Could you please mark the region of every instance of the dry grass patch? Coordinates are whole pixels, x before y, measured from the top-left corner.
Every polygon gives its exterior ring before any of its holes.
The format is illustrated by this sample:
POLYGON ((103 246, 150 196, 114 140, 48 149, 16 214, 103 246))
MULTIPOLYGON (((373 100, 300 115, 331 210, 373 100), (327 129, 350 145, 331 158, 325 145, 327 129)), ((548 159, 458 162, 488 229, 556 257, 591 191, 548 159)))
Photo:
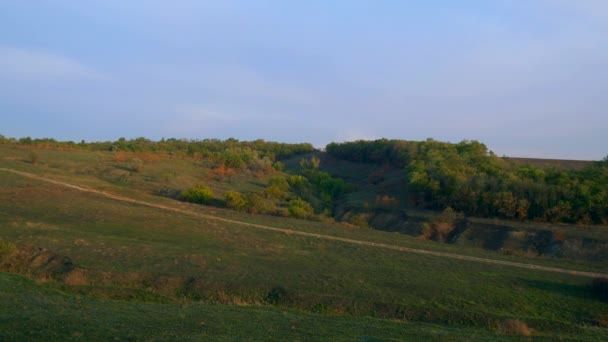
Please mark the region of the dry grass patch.
POLYGON ((498 329, 499 333, 504 334, 510 335, 531 336, 534 330, 528 327, 526 323, 520 320, 514 319, 508 319, 503 321, 498 324, 498 329))

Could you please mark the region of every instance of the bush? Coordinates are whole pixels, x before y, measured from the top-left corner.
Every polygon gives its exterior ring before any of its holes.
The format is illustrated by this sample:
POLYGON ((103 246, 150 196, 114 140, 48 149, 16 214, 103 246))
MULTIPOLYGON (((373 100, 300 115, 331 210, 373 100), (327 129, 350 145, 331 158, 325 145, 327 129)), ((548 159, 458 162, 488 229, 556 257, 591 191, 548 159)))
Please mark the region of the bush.
POLYGON ((349 223, 359 227, 368 228, 369 226, 370 216, 372 216, 368 213, 357 213, 359 214, 348 215, 346 221, 349 223))
POLYGON ((142 169, 143 165, 143 161, 141 159, 137 158, 133 158, 130 163, 130 168, 132 172, 134 172, 139 173, 142 169))
POLYGON ((313 156, 311 159, 301 159, 300 164, 301 168, 305 171, 313 171, 318 169, 320 165, 320 159, 317 159, 319 158, 313 156))
POLYGON ((0 259, 5 258, 3 257, 8 256, 11 254, 16 250, 16 246, 12 243, 10 242, 4 241, 0 239, 0 259))
POLYGON ((201 204, 207 204, 213 199, 214 195, 212 190, 208 187, 202 184, 196 184, 195 186, 189 189, 182 192, 179 199, 189 202, 201 204))
POLYGON ((285 177, 281 176, 273 177, 269 180, 268 185, 264 192, 268 198, 277 199, 282 199, 286 197, 289 186, 288 182, 285 177))
POLYGON ((293 216, 297 218, 306 218, 314 213, 311 204, 301 199, 294 199, 289 202, 289 208, 288 206, 289 213, 293 216))
POLYGON ((268 186, 276 186, 279 190, 284 191, 290 190, 289 189, 290 185, 286 178, 282 176, 277 176, 269 179, 268 184, 268 186))
POLYGON ((450 234, 456 227, 456 222, 464 217, 461 213, 454 211, 451 207, 447 207, 442 213, 442 214, 435 217, 429 222, 423 224, 422 237, 427 240, 439 241, 440 242, 446 242, 450 234))
POLYGON ((285 288, 281 286, 276 286, 268 292, 267 297, 267 301, 272 304, 280 304, 280 303, 285 301, 286 299, 288 294, 285 288))
POLYGON ((285 165, 281 162, 279 161, 277 161, 272 164, 273 168, 277 171, 283 171, 285 169, 285 165))
POLYGON ((224 199, 227 207, 232 209, 241 211, 246 209, 248 205, 248 202, 246 198, 240 193, 236 191, 229 191, 224 194, 224 199))
POLYGON ((250 213, 258 213, 262 214, 271 212, 274 208, 274 206, 259 195, 254 193, 249 193, 246 198, 247 202, 247 211, 250 213))
POLYGON ((290 187, 292 187, 298 190, 302 190, 305 186, 308 180, 301 175, 292 175, 287 179, 290 187))
POLYGON ((40 157, 39 153, 36 151, 31 151, 29 154, 29 160, 32 164, 36 165, 39 161, 40 157))

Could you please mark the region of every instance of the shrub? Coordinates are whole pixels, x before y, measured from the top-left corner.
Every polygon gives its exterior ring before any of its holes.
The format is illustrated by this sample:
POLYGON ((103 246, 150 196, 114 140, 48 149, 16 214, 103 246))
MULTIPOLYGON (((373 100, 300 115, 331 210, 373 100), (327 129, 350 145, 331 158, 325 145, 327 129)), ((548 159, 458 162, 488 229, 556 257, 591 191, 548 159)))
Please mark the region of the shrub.
POLYGON ((29 160, 32 164, 36 165, 39 161, 40 157, 39 153, 36 151, 31 151, 29 154, 29 160))
POLYGON ((250 170, 256 172, 270 173, 273 169, 272 162, 270 159, 266 158, 253 158, 248 162, 247 167, 250 170))
POLYGON ((288 190, 290 185, 289 184, 286 178, 282 176, 277 176, 269 179, 268 184, 268 186, 275 186, 282 191, 286 191, 288 190))
POLYGON ((302 190, 305 186, 308 180, 301 175, 292 175, 287 179, 289 184, 291 188, 292 187, 299 190, 302 190))
POLYGON ((248 207, 248 202, 246 198, 240 193, 236 191, 229 191, 224 194, 224 199, 227 207, 236 210, 244 210, 248 207))
POLYGON ((434 218, 429 222, 423 224, 422 236, 424 239, 442 242, 446 242, 450 234, 456 227, 456 221, 464 217, 462 214, 455 211, 450 207, 447 207, 442 213, 442 214, 434 218))
POLYGON ((267 301, 272 304, 280 304, 280 303, 285 301, 286 299, 288 294, 285 288, 281 286, 276 286, 268 292, 267 297, 267 301))
POLYGON ((246 196, 247 202, 247 211, 250 213, 266 213, 271 212, 274 208, 274 206, 259 195, 254 193, 251 193, 246 196))
POLYGON ((370 214, 368 213, 359 213, 357 214, 349 215, 346 220, 349 223, 359 227, 368 228, 369 226, 370 214))
POLYGON ((424 223, 423 225, 422 236, 427 240, 431 240, 441 242, 446 242, 447 239, 450 233, 454 230, 455 226, 453 223, 443 222, 433 222, 429 223, 424 223))
POLYGON ((277 171, 283 171, 285 167, 285 166, 282 162, 278 161, 277 161, 272 164, 273 168, 277 171))
POLYGON ((130 170, 133 172, 139 173, 142 169, 143 165, 143 161, 141 159, 137 158, 133 158, 130 163, 130 170))
POLYGON ((320 165, 320 159, 317 158, 313 156, 311 159, 303 159, 300 161, 300 165, 303 170, 308 171, 313 171, 318 169, 320 165))
POLYGON ((287 193, 286 193, 289 188, 289 184, 285 177, 281 176, 273 177, 269 180, 268 185, 264 192, 268 198, 281 199, 285 198, 287 193))
POLYGON ((525 322, 515 319, 507 319, 499 324, 498 329, 500 333, 514 335, 529 336, 532 334, 533 330, 527 326, 525 322))
POLYGON ((213 199, 214 195, 212 190, 208 187, 202 184, 196 184, 195 186, 189 189, 182 192, 180 196, 181 199, 188 202, 203 204, 207 204, 213 199))
POLYGON ((1 259, 11 254, 16 250, 16 246, 14 244, 10 242, 4 241, 0 239, 0 259, 1 259))
POLYGON ((305 218, 313 214, 313 209, 311 205, 307 202, 301 199, 294 199, 289 202, 289 206, 288 209, 290 214, 295 217, 300 218, 305 218))

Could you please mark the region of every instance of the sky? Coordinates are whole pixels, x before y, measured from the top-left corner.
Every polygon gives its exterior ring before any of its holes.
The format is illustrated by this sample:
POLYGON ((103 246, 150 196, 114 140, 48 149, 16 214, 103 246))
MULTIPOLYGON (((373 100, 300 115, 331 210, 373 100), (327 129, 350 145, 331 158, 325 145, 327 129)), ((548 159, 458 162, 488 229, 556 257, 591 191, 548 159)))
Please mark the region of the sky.
POLYGON ((128 137, 203 139, 207 138, 293 142, 309 142, 320 148, 331 142, 378 138, 451 141, 476 140, 484 143, 498 155, 529 157, 598 160, 608 156, 608 0, 394 0, 338 0, 274 1, 252 0, 129 0, 0 0, 0 134, 10 137, 49 137, 61 140, 105 141, 128 137))

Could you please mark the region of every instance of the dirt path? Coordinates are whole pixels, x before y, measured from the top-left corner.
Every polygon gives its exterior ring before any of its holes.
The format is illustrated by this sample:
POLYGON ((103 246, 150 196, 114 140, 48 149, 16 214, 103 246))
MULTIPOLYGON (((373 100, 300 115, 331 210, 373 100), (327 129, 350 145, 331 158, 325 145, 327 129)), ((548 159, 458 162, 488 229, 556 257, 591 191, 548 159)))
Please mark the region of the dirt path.
POLYGON ((424 250, 373 242, 357 240, 326 235, 268 226, 228 219, 167 206, 134 199, 89 188, 79 186, 25 172, 0 167, 0 171, 9 172, 30 178, 78 190, 84 192, 92 193, 116 200, 165 210, 182 214, 239 225, 270 231, 278 232, 286 234, 298 235, 359 245, 395 250, 404 252, 429 255, 454 259, 479 262, 546 271, 589 277, 608 277, 608 274, 580 271, 515 262, 483 258, 442 252, 424 250))

